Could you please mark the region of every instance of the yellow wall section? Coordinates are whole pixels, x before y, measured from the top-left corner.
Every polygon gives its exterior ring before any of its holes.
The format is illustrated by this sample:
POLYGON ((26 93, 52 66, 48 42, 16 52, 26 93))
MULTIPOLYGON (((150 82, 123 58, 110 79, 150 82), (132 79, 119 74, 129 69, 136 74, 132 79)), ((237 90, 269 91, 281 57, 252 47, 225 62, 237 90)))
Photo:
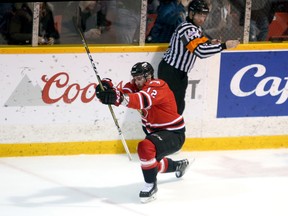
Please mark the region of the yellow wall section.
MULTIPOLYGON (((36 54, 57 53, 86 53, 85 49, 83 45, 75 45, 71 46, 65 45, 55 45, 51 46, 40 46, 36 47, 26 46, 0 46, 0 54, 36 54)), ((137 46, 125 45, 108 45, 110 46, 90 44, 89 45, 90 52, 99 52, 97 53, 106 52, 104 53, 114 52, 164 52, 167 48, 168 44, 154 45, 137 46)), ((288 49, 288 42, 278 43, 271 43, 267 42, 263 43, 257 42, 258 43, 240 44, 235 50, 259 50, 288 49)))
MULTIPOLYGON (((37 46, 39 47, 24 46, 18 47, 20 46, 1 46, 0 49, 0 54, 32 54, 63 53, 84 53, 86 52, 84 47, 83 45, 63 46, 60 45, 56 46, 37 46)), ((95 52, 96 53, 106 53, 117 52, 121 53, 134 52, 162 52, 166 50, 167 46, 167 44, 163 44, 158 46, 151 46, 153 45, 145 46, 130 46, 120 45, 106 46, 89 44, 89 49, 91 53, 95 52)))
MULTIPOLYGON (((125 151, 120 140, 114 140, 110 141, 81 142, 45 143, 17 144, 0 144, 0 157, 27 156, 63 155, 93 154, 124 154, 125 151)), ((288 148, 288 135, 286 136, 269 136, 247 137, 236 137, 214 138, 187 138, 182 149, 184 151, 198 151, 221 150, 234 150, 257 149, 265 149, 288 148)), ((136 153, 136 148, 139 140, 126 140, 127 144, 131 153, 136 153)))

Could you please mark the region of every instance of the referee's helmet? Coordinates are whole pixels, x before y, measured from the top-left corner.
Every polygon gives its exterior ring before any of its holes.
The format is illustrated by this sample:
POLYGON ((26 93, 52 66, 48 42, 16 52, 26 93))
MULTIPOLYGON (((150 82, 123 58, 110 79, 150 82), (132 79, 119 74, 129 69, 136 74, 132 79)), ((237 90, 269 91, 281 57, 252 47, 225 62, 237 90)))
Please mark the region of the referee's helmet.
POLYGON ((208 5, 205 0, 193 0, 189 3, 188 8, 188 10, 189 14, 191 10, 194 14, 197 13, 204 13, 208 14, 209 13, 209 9, 208 5))

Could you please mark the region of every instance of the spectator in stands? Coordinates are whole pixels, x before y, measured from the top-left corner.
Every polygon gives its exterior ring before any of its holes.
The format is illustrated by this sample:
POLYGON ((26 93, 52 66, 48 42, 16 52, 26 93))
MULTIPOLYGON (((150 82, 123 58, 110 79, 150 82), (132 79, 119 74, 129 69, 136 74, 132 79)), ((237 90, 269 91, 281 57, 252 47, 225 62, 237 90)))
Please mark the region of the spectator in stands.
POLYGON ((109 30, 112 22, 106 19, 107 9, 107 2, 105 1, 80 1, 79 4, 78 12, 77 13, 77 17, 78 23, 84 33, 84 36, 88 39, 96 39, 100 38, 101 34, 104 32, 109 30))
POLYGON ((9 31, 9 23, 11 18, 13 14, 13 3, 0 3, 0 38, 1 44, 3 44, 7 43, 6 41, 9 31))
POLYGON ((141 2, 133 0, 111 0, 109 1, 84 1, 80 2, 79 7, 81 13, 78 13, 77 20, 78 25, 80 24, 84 33, 85 38, 98 44, 124 44, 139 43, 140 19, 141 2), (100 11, 103 15, 102 22, 99 21, 99 16, 100 11))
MULTIPOLYGON (((274 16, 274 12, 272 9, 272 0, 253 0, 252 2, 251 11, 250 28, 249 41, 263 41, 267 40, 268 33, 269 29, 269 25, 272 21, 274 16)), ((241 11, 240 20, 240 26, 244 26, 245 18, 245 13, 246 1, 244 0, 235 0, 230 3, 234 5, 241 11)))
POLYGON ((230 29, 231 31, 232 24, 232 20, 230 12, 230 4, 228 0, 206 0, 207 3, 210 11, 204 24, 202 25, 205 36, 211 40, 217 38, 221 39, 222 41, 223 35, 227 34, 230 29))
POLYGON ((177 26, 185 20, 186 14, 186 8, 189 3, 192 0, 159 0, 160 4, 157 9, 157 17, 155 23, 146 39, 147 44, 148 43, 169 43, 171 37, 177 26))
POLYGON ((269 30, 269 25, 271 22, 273 18, 274 14, 272 16, 271 11, 271 4, 270 0, 253 0, 252 2, 251 13, 250 32, 249 37, 249 41, 266 41, 267 39, 268 34, 269 30))
MULTIPOLYGON (((9 25, 9 32, 7 38, 8 44, 15 45, 31 44, 32 40, 33 15, 33 13, 31 9, 33 6, 30 7, 28 3, 15 3, 13 7, 13 15, 10 20, 9 25)), ((40 16, 39 25, 39 29, 38 44, 47 44, 51 45, 55 43, 58 38, 59 40, 59 34, 55 27, 54 23, 54 19, 53 15, 52 10, 46 2, 41 2, 40 7, 39 18, 40 16)))
POLYGON ((60 37, 59 33, 55 26, 53 11, 53 9, 51 5, 46 2, 41 2, 40 5, 40 11, 39 30, 39 37, 42 37, 42 42, 44 38, 44 43, 42 44, 47 44, 51 45, 57 43, 59 43, 59 41, 58 41, 60 37))
POLYGON ((159 0, 148 0, 147 9, 147 14, 152 14, 157 13, 157 9, 159 5, 159 0))
POLYGON ((139 41, 140 24, 141 10, 141 1, 129 0, 117 0, 116 3, 115 17, 114 18, 115 25, 113 25, 113 31, 115 35, 115 43, 122 44, 127 44, 138 43, 139 41))

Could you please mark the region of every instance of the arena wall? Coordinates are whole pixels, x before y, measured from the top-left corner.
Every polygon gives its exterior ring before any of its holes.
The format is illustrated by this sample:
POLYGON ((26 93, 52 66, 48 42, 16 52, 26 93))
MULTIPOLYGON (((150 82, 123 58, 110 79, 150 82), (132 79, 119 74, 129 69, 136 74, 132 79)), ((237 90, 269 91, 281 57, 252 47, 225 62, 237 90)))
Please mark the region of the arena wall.
MULTIPOLYGON (((83 46, 67 47, 63 46, 39 47, 24 47, 0 47, 0 87, 1 91, 0 102, 0 157, 17 156, 92 154, 112 154, 125 152, 116 127, 107 106, 101 104, 95 97, 94 89, 97 84, 96 75, 83 46)), ((241 45, 236 49, 223 52, 208 59, 198 59, 194 68, 189 74, 189 83, 186 96, 186 108, 184 114, 186 125, 186 141, 182 150, 188 151, 201 150, 219 150, 277 148, 288 148, 288 43, 266 44, 258 44, 241 45)), ((130 68, 138 61, 149 61, 156 70, 167 45, 159 46, 118 46, 102 47, 90 45, 91 54, 96 64, 97 71, 101 78, 111 78, 116 86, 130 80, 130 68)), ((118 107, 112 106, 131 152, 135 154, 138 141, 144 137, 138 112, 122 106, 118 107)))

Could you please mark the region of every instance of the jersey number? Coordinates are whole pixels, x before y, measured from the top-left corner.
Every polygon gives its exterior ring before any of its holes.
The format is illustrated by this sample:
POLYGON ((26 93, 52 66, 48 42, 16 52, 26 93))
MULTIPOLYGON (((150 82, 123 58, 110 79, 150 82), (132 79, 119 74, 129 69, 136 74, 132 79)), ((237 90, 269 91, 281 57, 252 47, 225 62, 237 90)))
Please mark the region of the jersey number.
POLYGON ((151 91, 153 92, 150 93, 151 88, 148 88, 147 93, 148 93, 152 96, 151 97, 155 98, 157 94, 157 91, 155 89, 151 91))

